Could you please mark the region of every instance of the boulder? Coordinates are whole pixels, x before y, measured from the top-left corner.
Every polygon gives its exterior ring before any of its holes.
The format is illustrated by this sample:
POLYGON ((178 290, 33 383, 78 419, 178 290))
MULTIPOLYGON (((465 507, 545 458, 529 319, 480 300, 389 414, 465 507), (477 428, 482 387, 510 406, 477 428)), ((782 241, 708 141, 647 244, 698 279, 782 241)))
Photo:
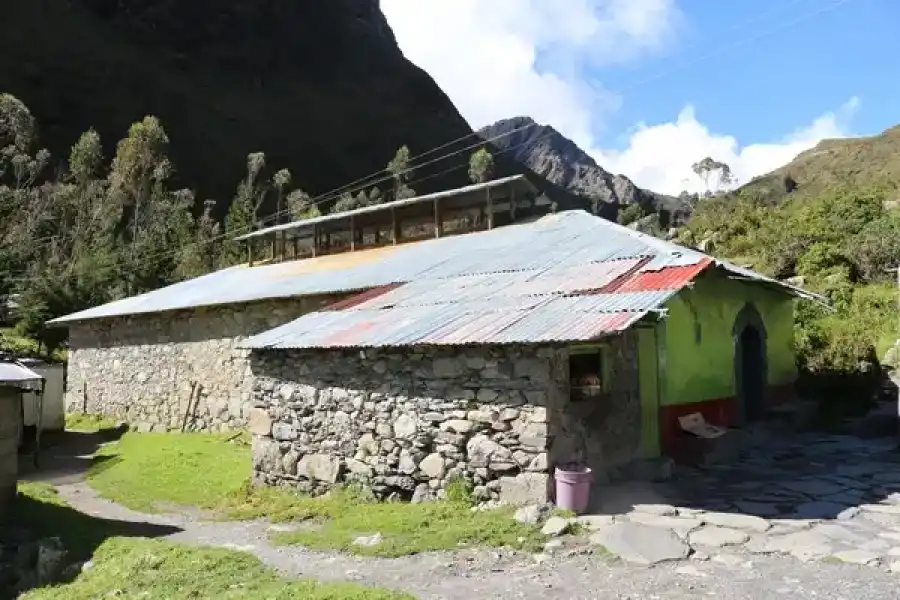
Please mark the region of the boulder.
POLYGON ((337 482, 340 475, 341 467, 341 463, 338 458, 330 455, 320 454, 311 454, 303 457, 299 462, 297 466, 297 475, 313 480, 320 481, 333 484, 337 482))

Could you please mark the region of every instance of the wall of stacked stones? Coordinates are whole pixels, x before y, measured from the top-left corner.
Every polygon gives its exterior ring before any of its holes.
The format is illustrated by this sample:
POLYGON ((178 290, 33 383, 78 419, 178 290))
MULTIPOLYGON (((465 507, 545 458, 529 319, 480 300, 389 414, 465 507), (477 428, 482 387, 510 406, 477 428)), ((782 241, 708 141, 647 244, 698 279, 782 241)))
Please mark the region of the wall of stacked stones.
POLYGON ((106 415, 127 422, 141 431, 163 431, 182 427, 194 383, 199 391, 193 402, 188 421, 188 429, 203 431, 222 431, 246 426, 251 386, 247 351, 235 347, 241 339, 288 322, 338 299, 319 297, 274 301, 90 321, 71 326, 66 399, 66 411, 106 415))
POLYGON ((621 374, 624 383, 614 385, 602 409, 573 411, 568 400, 568 351, 563 347, 508 347, 416 348, 397 350, 285 350, 256 352, 250 359, 254 377, 252 418, 254 482, 285 486, 316 494, 344 482, 361 483, 380 497, 427 498, 441 496, 450 482, 460 477, 471 483, 479 500, 497 499, 512 503, 547 500, 553 466, 571 461, 587 462, 600 470, 632 459, 640 438, 640 414, 633 337, 630 333, 614 342, 616 362, 631 361, 630 367, 617 364, 611 371, 621 374))

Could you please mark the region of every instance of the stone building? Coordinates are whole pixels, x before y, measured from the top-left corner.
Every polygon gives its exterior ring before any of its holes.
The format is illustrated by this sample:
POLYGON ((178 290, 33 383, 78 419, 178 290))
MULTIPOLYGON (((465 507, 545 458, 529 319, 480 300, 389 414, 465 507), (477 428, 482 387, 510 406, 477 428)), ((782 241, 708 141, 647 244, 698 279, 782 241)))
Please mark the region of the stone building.
MULTIPOLYGON (((377 259, 400 248, 397 244, 415 237, 422 226, 439 222, 432 213, 437 208, 449 228, 483 204, 485 193, 490 192, 492 209, 507 215, 514 197, 523 204, 521 215, 545 203, 533 199, 534 189, 526 179, 516 176, 482 184, 304 221, 305 231, 315 232, 314 242, 280 226, 271 241, 271 255, 263 261, 251 251, 251 262, 148 293, 110 303, 56 319, 49 324, 69 327, 69 358, 65 404, 68 411, 101 414, 120 419, 143 431, 163 431, 183 428, 201 431, 219 431, 246 427, 251 389, 247 351, 235 347, 239 340, 288 322, 373 286, 393 282, 392 273, 372 268, 377 259), (391 240, 388 246, 361 253, 335 253, 344 249, 362 248, 361 239, 379 238, 391 240), (375 209, 392 217, 386 221, 372 214, 375 209), (311 260, 297 261, 298 257, 330 253, 311 260)), ((259 249, 259 244, 250 243, 247 247, 259 249)))
MULTIPOLYGON (((238 267, 63 319, 72 326, 69 406, 77 410, 85 386, 86 407, 168 427, 178 424, 187 381, 215 381, 194 425, 198 430, 247 424, 253 435, 253 477, 258 482, 318 492, 345 481, 360 481, 381 496, 434 496, 459 476, 473 483, 479 496, 514 502, 546 498, 552 468, 569 463, 587 464, 600 478, 626 475, 649 459, 689 454, 692 436, 681 429, 678 417, 700 412, 711 423, 731 428, 762 417, 770 404, 790 396, 796 374, 792 344, 792 298, 814 296, 742 268, 576 210, 549 215, 527 223, 494 228, 495 219, 488 218, 485 231, 444 237, 436 201, 433 239, 398 244, 396 221, 388 245, 365 250, 360 220, 350 219, 349 253, 320 255, 322 240, 338 234, 326 228, 337 215, 281 226, 254 235, 272 234, 272 250, 291 248, 297 260, 251 267, 238 267), (265 322, 275 309, 259 309, 260 320, 248 315, 263 301, 282 307, 273 329, 265 322), (311 257, 299 259, 302 231, 311 232, 311 257), (208 336, 209 322, 230 323, 226 333, 208 336), (255 304, 240 301, 251 293, 255 304)), ((385 205, 392 215, 404 205, 385 205)))
POLYGON ((311 296, 127 315, 85 320, 70 325, 70 351, 66 397, 66 411, 106 415, 129 423, 140 431, 164 431, 182 428, 204 431, 221 431, 244 427, 247 422, 251 385, 247 351, 235 347, 239 339, 288 322, 306 313, 334 302, 339 296, 311 296))

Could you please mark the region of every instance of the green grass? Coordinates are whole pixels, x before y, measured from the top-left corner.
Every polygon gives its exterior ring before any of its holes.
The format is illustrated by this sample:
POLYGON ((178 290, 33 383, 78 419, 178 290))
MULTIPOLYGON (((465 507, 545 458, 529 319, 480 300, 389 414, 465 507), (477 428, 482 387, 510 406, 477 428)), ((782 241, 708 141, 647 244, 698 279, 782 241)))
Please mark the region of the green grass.
POLYGON ((323 583, 308 579, 292 580, 282 578, 251 555, 236 551, 220 549, 192 548, 156 540, 115 538, 101 545, 93 558, 94 566, 69 584, 34 590, 24 595, 22 600, 90 600, 109 597, 136 598, 151 600, 211 599, 224 600, 251 599, 293 600, 412 600, 413 596, 403 593, 346 583, 323 583))
POLYGON ((173 506, 194 507, 209 509, 216 508, 226 496, 238 489, 248 477, 251 467, 249 445, 225 441, 228 436, 218 435, 152 433, 145 434, 128 433, 117 443, 106 446, 98 452, 98 456, 107 458, 91 469, 87 480, 101 495, 135 510, 150 512, 171 510, 173 506))
POLYGON ((274 539, 277 543, 303 546, 314 549, 340 550, 357 554, 387 557, 395 557, 432 551, 455 550, 468 546, 511 547, 537 551, 545 538, 536 528, 520 524, 512 518, 512 513, 502 509, 472 512, 468 506, 449 502, 433 502, 413 505, 396 503, 348 504, 337 514, 323 524, 321 528, 277 534, 274 539), (374 546, 357 546, 352 543, 357 537, 381 534, 382 542, 374 546))
POLYGON ((103 430, 114 429, 117 425, 117 421, 111 418, 100 415, 96 415, 79 413, 67 413, 65 419, 65 424, 66 430, 73 431, 95 433, 103 430))
POLYGON ((512 519, 511 511, 503 509, 473 513, 463 491, 454 489, 453 500, 423 504, 379 503, 352 489, 337 490, 325 497, 311 498, 272 488, 251 488, 247 482, 251 467, 249 446, 228 442, 226 437, 197 434, 146 434, 128 433, 118 443, 105 447, 100 454, 110 457, 91 470, 87 481, 104 497, 139 511, 160 511, 179 506, 215 510, 222 518, 234 520, 265 519, 277 522, 306 522, 314 525, 289 533, 277 534, 275 541, 284 544, 297 544, 318 549, 337 549, 366 555, 399 556, 429 551, 450 550, 467 545, 536 548, 544 538, 536 527, 521 524, 512 519), (352 544, 357 536, 377 534, 383 535, 383 542, 371 548, 352 544))
POLYGON ((72 600, 101 598, 114 594, 118 597, 167 600, 207 598, 230 599, 246 598, 332 600, 408 600, 413 597, 406 594, 351 584, 326 584, 307 579, 290 580, 279 577, 254 557, 245 553, 222 549, 193 548, 135 536, 148 535, 158 536, 176 531, 161 528, 137 530, 125 523, 97 518, 74 510, 61 499, 53 487, 46 484, 23 482, 18 485, 19 494, 16 501, 17 521, 38 537, 60 537, 72 563, 91 559, 94 566, 80 575, 74 582, 60 586, 35 589, 22 597, 31 600, 72 600))

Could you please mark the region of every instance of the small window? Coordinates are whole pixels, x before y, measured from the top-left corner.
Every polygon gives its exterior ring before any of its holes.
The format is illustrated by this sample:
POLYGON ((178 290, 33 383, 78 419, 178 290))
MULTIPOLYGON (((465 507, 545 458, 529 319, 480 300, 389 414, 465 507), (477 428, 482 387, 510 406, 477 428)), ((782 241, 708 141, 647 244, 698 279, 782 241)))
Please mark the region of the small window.
POLYGON ((599 398, 604 390, 604 364, 602 348, 579 348, 570 350, 569 364, 570 398, 571 402, 584 402, 599 398))

